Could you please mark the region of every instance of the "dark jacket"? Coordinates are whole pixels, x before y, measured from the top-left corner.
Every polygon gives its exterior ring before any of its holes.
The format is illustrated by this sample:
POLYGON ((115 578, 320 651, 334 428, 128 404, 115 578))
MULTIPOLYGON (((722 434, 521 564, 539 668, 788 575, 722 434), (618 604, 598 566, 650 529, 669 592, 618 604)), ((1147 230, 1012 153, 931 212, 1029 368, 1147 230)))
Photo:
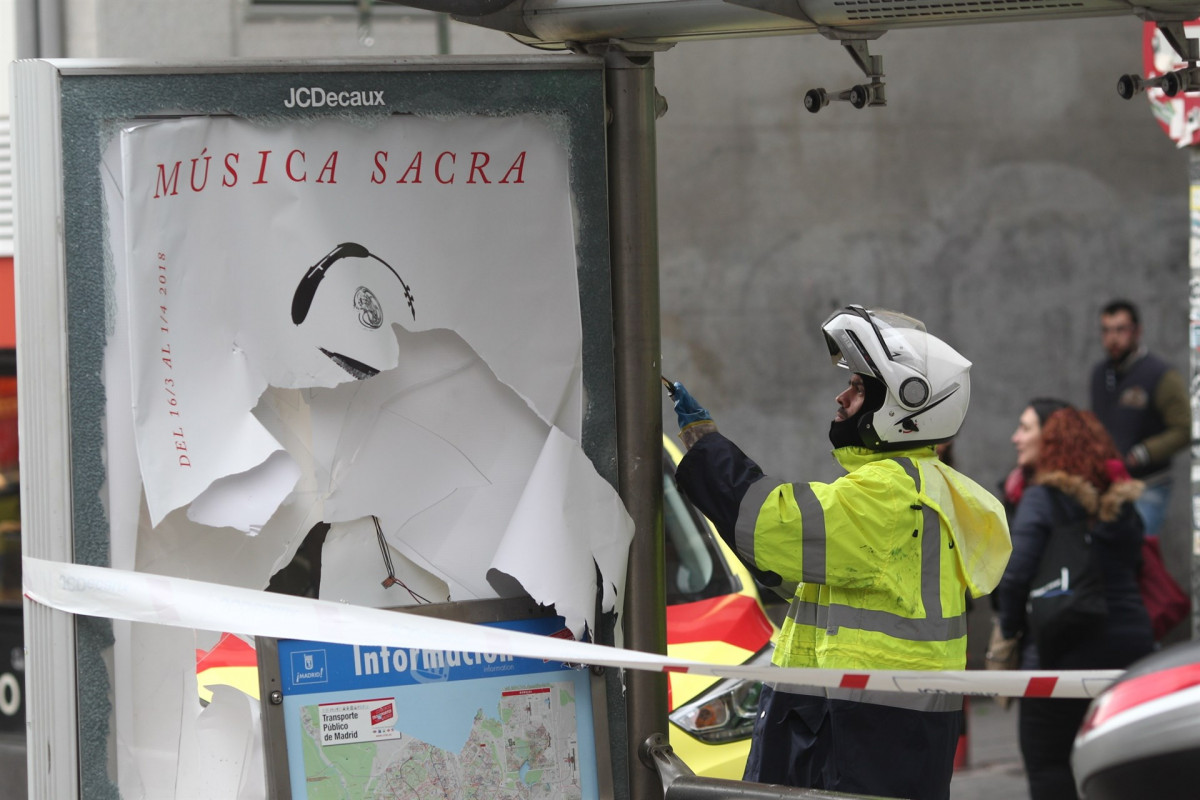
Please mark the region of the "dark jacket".
POLYGON ((1120 453, 1125 456, 1133 478, 1148 478, 1168 469, 1173 455, 1190 442, 1190 403, 1182 375, 1159 358, 1143 349, 1129 355, 1120 365, 1103 360, 1094 367, 1091 380, 1091 403, 1093 411, 1112 437, 1120 453))
POLYGON ((1103 570, 1108 613, 1103 630, 1080 641, 1052 664, 1043 664, 1029 636, 1024 637, 1021 666, 1025 668, 1088 669, 1122 669, 1154 648, 1150 620, 1141 598, 1138 581, 1141 564, 1142 522, 1131 502, 1140 493, 1141 483, 1134 481, 1115 482, 1103 496, 1081 478, 1058 472, 1038 476, 1024 491, 1011 524, 1013 551, 1007 569, 994 595, 1002 632, 1009 638, 1026 631, 1026 604, 1031 584, 1056 519, 1064 522, 1086 516, 1094 517, 1093 544, 1103 570))

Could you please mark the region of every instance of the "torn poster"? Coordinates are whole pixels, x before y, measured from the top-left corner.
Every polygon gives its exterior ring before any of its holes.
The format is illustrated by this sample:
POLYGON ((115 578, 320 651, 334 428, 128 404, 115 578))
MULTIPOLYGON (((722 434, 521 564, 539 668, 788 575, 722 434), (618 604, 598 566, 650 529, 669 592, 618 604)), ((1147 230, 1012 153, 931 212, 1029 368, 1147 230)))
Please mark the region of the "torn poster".
POLYGON ((136 560, 164 573, 203 578, 221 569, 226 582, 261 589, 319 523, 329 527, 320 596, 369 606, 496 597, 519 588, 562 614, 577 637, 594 624, 598 566, 605 611, 619 607, 632 524, 612 487, 596 472, 579 446, 583 407, 581 327, 568 155, 549 120, 533 116, 434 119, 395 116, 269 125, 212 116, 130 124, 105 159, 119 330, 129 335, 110 341, 106 367, 106 382, 127 376, 136 477, 142 499, 136 560), (256 556, 230 566, 230 529, 254 537, 256 556))

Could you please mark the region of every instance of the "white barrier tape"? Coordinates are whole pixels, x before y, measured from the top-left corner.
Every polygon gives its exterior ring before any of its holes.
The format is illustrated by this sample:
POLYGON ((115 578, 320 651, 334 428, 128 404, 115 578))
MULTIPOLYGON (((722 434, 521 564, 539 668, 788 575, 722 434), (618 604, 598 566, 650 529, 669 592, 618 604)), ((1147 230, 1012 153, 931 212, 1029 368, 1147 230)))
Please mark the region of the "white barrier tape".
POLYGON ((490 653, 610 667, 762 681, 783 685, 913 693, 942 693, 984 696, 1082 698, 1095 697, 1121 674, 1119 670, 1091 671, 860 671, 715 664, 416 615, 137 572, 49 561, 26 556, 23 560, 24 594, 30 600, 67 613, 204 630, 293 639, 408 649, 490 653))

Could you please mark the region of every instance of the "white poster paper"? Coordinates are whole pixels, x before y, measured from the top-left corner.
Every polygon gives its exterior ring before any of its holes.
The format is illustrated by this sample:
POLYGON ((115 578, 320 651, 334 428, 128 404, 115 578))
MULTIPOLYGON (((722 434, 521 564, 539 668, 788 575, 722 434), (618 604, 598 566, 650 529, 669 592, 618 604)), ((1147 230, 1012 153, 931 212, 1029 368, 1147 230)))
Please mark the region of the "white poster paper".
POLYGON ((270 571, 254 565, 234 569, 234 582, 258 589, 291 557, 315 522, 331 523, 335 574, 322 579, 348 603, 402 605, 422 600, 406 583, 445 586, 451 601, 494 596, 514 579, 541 602, 557 606, 577 636, 594 623, 594 560, 602 569, 605 608, 618 607, 632 525, 612 488, 596 473, 578 445, 582 421, 581 328, 567 153, 549 121, 538 117, 429 119, 395 116, 366 121, 327 120, 276 126, 214 116, 156 121, 127 127, 107 159, 117 286, 124 287, 116 330, 128 329, 128 344, 110 340, 109 359, 128 358, 136 451, 146 517, 137 556, 167 574, 210 577, 228 557, 229 529, 259 538, 248 566, 275 552, 270 571))

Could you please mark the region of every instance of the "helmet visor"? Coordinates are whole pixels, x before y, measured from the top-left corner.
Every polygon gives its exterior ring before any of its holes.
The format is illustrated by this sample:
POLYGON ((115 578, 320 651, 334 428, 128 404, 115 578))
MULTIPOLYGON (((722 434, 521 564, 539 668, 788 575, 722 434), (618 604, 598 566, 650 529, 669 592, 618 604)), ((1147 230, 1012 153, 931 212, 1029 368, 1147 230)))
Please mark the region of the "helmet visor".
POLYGON ((861 374, 872 375, 886 381, 897 365, 921 375, 925 374, 926 362, 926 329, 921 321, 901 313, 887 310, 868 310, 860 306, 849 306, 832 315, 823 326, 832 361, 835 365, 861 374), (833 330, 845 335, 830 335, 833 330))

